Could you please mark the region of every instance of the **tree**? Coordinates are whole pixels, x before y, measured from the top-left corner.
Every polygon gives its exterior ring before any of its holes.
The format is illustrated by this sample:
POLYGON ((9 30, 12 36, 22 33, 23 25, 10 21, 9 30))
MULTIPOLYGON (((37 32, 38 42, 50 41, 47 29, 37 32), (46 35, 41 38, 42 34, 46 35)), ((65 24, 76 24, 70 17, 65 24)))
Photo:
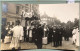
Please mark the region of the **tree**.
POLYGON ((67 29, 68 28, 72 28, 74 25, 74 23, 70 21, 69 20, 66 24, 67 29))
POLYGON ((75 26, 79 26, 79 19, 75 18, 74 25, 75 26))

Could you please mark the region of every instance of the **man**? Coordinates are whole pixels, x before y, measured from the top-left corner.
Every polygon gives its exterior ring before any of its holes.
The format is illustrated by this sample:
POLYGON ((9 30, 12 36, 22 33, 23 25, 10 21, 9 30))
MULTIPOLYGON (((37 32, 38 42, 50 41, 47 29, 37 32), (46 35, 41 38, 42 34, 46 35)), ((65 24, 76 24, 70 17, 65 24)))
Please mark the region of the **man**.
POLYGON ((49 27, 49 31, 48 38, 48 43, 52 42, 52 37, 53 31, 53 27, 49 27))
POLYGON ((36 36, 35 41, 36 39, 36 44, 38 49, 42 49, 42 40, 43 34, 43 30, 41 26, 42 25, 38 25, 37 29, 36 30, 36 34, 37 32, 36 36))
POLYGON ((23 28, 24 27, 20 26, 20 21, 18 19, 16 22, 16 26, 10 30, 14 33, 13 34, 12 40, 10 46, 12 49, 13 50, 16 48, 20 49, 21 48, 20 45, 20 40, 22 40, 23 34, 23 28))
POLYGON ((57 47, 56 43, 57 43, 56 31, 56 27, 53 27, 53 29, 52 40, 54 42, 51 42, 55 44, 52 46, 57 47))
POLYGON ((24 33, 24 42, 28 41, 27 40, 27 38, 26 31, 27 33, 26 27, 23 27, 24 33))
POLYGON ((6 37, 7 33, 5 26, 2 24, 1 36, 2 41, 4 44, 5 35, 6 37))
POLYGON ((59 25, 57 25, 56 32, 56 47, 60 46, 59 45, 60 36, 59 35, 60 32, 59 25))
POLYGON ((66 28, 65 39, 67 41, 69 41, 70 33, 70 28, 66 28))
POLYGON ((37 28, 34 26, 32 30, 32 42, 35 42, 36 30, 37 28))
POLYGON ((28 24, 27 29, 27 34, 26 39, 27 37, 27 42, 29 42, 29 30, 30 26, 28 24))
POLYGON ((57 45, 62 46, 62 38, 63 30, 60 26, 59 29, 59 36, 58 34, 59 40, 59 44, 57 45))

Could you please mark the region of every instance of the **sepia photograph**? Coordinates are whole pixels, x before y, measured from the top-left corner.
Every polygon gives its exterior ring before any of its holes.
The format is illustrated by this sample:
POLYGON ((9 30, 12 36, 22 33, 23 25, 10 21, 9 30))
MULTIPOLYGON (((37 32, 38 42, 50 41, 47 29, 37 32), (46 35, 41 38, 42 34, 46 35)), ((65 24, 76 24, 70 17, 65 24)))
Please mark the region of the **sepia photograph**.
POLYGON ((71 3, 55 4, 22 4, 12 3, 6 2, 2 2, 2 16, 1 31, 1 46, 0 50, 19 50, 24 49, 22 50, 33 49, 54 49, 69 50, 78 50, 80 46, 79 45, 79 31, 80 33, 79 28, 79 3, 71 3))

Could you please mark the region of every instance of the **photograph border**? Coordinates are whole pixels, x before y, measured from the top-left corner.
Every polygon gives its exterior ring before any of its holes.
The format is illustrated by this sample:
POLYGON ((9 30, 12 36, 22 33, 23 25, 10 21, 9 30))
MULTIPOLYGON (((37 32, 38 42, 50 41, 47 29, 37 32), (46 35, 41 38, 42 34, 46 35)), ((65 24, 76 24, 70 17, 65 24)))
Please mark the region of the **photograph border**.
MULTIPOLYGON (((25 3, 29 4, 61 4, 59 3, 63 4, 61 3, 67 3, 69 1, 67 0, 0 0, 0 39, 1 37, 1 29, 2 17, 2 12, 1 14, 2 10, 2 2, 17 3, 21 4, 22 3, 27 4, 25 3), (27 2, 25 2, 25 1, 26 1, 27 2)), ((57 51, 59 50, 55 50, 54 48, 54 50, 50 49, 52 50, 48 49, 36 49, 34 50, 30 50, 33 51, 57 51)), ((75 2, 79 3, 79 20, 80 18, 80 0, 75 0, 75 2)), ((79 24, 79 31, 80 29, 80 23, 79 24)), ((0 47, 1 45, 1 40, 0 42, 0 47)), ((26 51, 28 50, 24 50, 22 51, 26 51)), ((78 21, 80 22, 80 20, 78 21)), ((80 50, 80 47, 79 50, 78 51, 80 50)), ((79 35, 80 35, 80 34, 79 33, 79 35)), ((80 41, 79 42, 80 44, 80 41)))

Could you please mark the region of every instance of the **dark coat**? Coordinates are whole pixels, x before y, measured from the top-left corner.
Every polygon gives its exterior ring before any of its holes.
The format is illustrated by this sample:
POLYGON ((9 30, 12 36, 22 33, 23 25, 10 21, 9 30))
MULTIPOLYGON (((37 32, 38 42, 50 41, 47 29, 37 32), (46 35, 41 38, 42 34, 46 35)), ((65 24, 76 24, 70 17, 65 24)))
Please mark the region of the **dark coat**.
POLYGON ((37 44, 42 44, 42 40, 43 34, 43 29, 40 27, 38 27, 36 31, 37 33, 37 44))
POLYGON ((48 40, 50 43, 52 41, 53 29, 51 28, 49 28, 48 40))
POLYGON ((2 29, 1 33, 2 31, 1 35, 1 39, 4 39, 7 34, 7 32, 4 25, 3 27, 2 25, 2 29))
POLYGON ((69 37, 71 33, 70 30, 71 29, 66 29, 65 37, 69 37))
POLYGON ((52 34, 53 38, 53 41, 57 41, 58 39, 58 29, 54 29, 53 32, 53 36, 52 34))
POLYGON ((26 31, 27 33, 26 27, 23 27, 24 33, 24 37, 26 37, 26 31))
POLYGON ((36 30, 38 29, 34 28, 32 30, 32 38, 35 43, 35 39, 37 38, 37 34, 36 30))
POLYGON ((63 29, 61 27, 58 32, 59 32, 58 39, 59 37, 59 41, 63 41, 62 40, 63 29))

